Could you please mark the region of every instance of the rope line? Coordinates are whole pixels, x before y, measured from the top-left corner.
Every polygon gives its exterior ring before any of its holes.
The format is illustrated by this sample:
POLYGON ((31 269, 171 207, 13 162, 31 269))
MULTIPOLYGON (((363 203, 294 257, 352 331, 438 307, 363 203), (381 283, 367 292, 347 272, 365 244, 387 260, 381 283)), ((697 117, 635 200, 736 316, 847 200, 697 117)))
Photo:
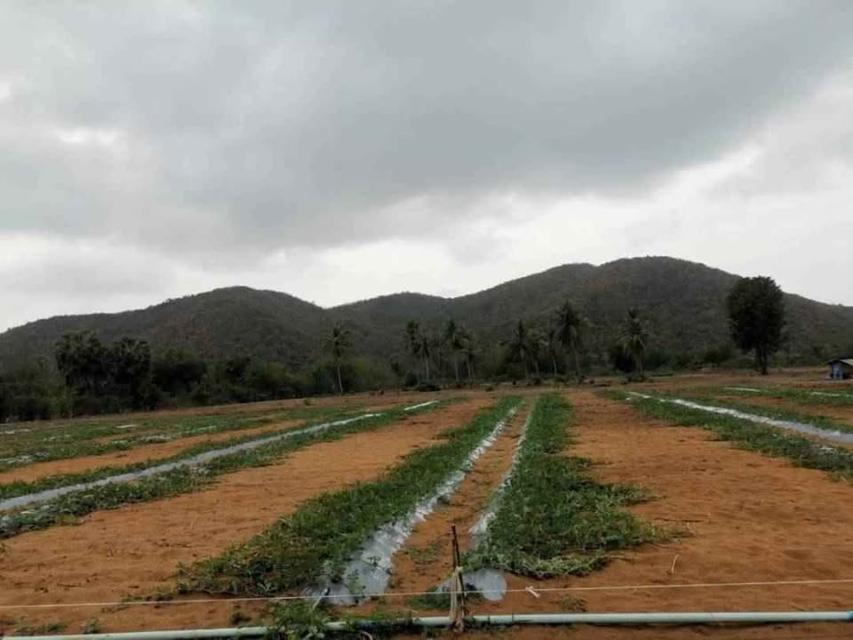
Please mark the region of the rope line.
MULTIPOLYGON (((531 588, 537 593, 651 590, 672 589, 743 588, 755 587, 853 584, 853 577, 842 579, 821 579, 741 582, 656 584, 560 587, 531 588)), ((87 607, 155 606, 247 602, 268 602, 306 600, 317 600, 317 595, 290 595, 284 596, 188 599, 184 600, 134 600, 110 602, 82 602, 60 603, 17 604, 0 604, 0 610, 87 607)), ((379 593, 362 594, 366 598, 396 598, 434 595, 435 591, 413 591, 411 592, 379 593)), ((505 593, 530 593, 530 587, 514 589, 507 589, 505 593)), ((487 590, 466 590, 465 594, 475 595, 495 592, 487 590)), ((350 596, 340 594, 328 594, 323 599, 345 598, 350 596)))

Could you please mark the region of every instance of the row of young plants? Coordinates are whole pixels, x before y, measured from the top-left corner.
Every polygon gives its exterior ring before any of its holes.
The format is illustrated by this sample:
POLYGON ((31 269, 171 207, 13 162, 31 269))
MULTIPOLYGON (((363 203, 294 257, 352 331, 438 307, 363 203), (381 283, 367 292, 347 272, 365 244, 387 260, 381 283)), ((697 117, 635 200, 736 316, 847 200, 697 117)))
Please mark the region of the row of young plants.
POLYGON ((315 443, 336 440, 353 433, 373 430, 391 423, 434 410, 448 401, 435 404, 408 411, 402 407, 392 409, 363 420, 321 431, 298 433, 289 438, 275 441, 254 449, 241 451, 212 460, 202 465, 175 469, 164 473, 121 484, 107 484, 68 494, 40 504, 36 507, 16 509, 0 514, 0 539, 11 537, 27 531, 42 529, 58 524, 72 522, 77 518, 99 510, 113 509, 126 504, 145 502, 199 490, 213 482, 218 476, 246 468, 261 466, 279 461, 282 456, 315 443))
POLYGON ((434 493, 450 475, 459 469, 469 455, 493 430, 496 424, 521 402, 517 397, 507 397, 482 410, 467 424, 442 433, 443 443, 414 451, 380 479, 325 494, 302 504, 295 513, 281 519, 268 529, 244 543, 234 546, 218 556, 181 568, 178 591, 238 595, 266 595, 313 587, 323 580, 345 583, 344 568, 347 562, 376 530, 409 514, 420 501, 434 493))
POLYGON ((770 418, 803 423, 825 430, 853 433, 853 425, 813 413, 784 407, 769 406, 756 404, 749 401, 752 394, 744 396, 743 401, 739 401, 719 397, 732 394, 727 389, 705 389, 703 390, 687 390, 683 392, 663 391, 655 391, 654 395, 672 399, 676 398, 721 407, 770 418))
POLYGON ((819 388, 814 389, 804 388, 760 387, 719 387, 714 389, 714 394, 729 394, 733 392, 746 397, 754 395, 761 395, 787 401, 801 405, 820 405, 853 406, 853 391, 836 390, 819 388))
POLYGON ((828 445, 786 432, 778 428, 731 416, 716 414, 692 408, 661 401, 654 397, 640 397, 620 390, 603 392, 610 397, 628 402, 647 415, 681 426, 698 426, 713 432, 719 439, 729 441, 741 448, 791 460, 797 466, 825 471, 842 478, 853 479, 853 451, 828 445))
POLYGON ((566 455, 565 450, 572 443, 568 430, 572 421, 571 407, 559 395, 544 395, 535 405, 513 473, 498 498, 499 502, 485 532, 474 549, 466 555, 463 563, 467 572, 482 568, 501 569, 512 573, 540 578, 562 575, 584 575, 606 564, 609 552, 632 547, 660 538, 662 533, 623 508, 646 500, 648 496, 637 488, 598 483, 588 473, 590 462, 585 459, 566 455))
POLYGON ((320 418, 337 413, 339 409, 328 407, 300 407, 258 415, 242 415, 228 414, 187 416, 147 419, 132 425, 93 423, 58 425, 48 430, 26 431, 27 427, 8 428, 0 436, 0 472, 40 462, 124 451, 149 444, 171 441, 202 434, 211 435, 224 432, 245 430, 288 419, 320 418), (111 436, 127 435, 116 439, 103 440, 111 436), (124 429, 133 425, 133 432, 124 429))
POLYGON ((170 456, 117 466, 103 466, 74 473, 45 476, 32 481, 16 481, 0 485, 0 501, 10 498, 27 495, 57 488, 93 482, 108 477, 139 471, 155 465, 169 464, 193 457, 206 452, 229 448, 243 443, 268 437, 272 435, 303 429, 316 424, 355 417, 358 413, 339 410, 335 413, 324 411, 322 421, 314 420, 272 431, 266 431, 260 434, 238 435, 225 440, 209 441, 189 446, 170 456))

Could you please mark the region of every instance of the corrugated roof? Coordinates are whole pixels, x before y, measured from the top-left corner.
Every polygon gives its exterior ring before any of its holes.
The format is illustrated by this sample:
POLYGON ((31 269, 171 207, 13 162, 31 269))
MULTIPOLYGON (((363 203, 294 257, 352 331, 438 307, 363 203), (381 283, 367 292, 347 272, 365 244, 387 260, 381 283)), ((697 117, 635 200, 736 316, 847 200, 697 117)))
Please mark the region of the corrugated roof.
POLYGON ((835 358, 837 359, 829 360, 827 364, 841 363, 853 367, 853 358, 835 358))

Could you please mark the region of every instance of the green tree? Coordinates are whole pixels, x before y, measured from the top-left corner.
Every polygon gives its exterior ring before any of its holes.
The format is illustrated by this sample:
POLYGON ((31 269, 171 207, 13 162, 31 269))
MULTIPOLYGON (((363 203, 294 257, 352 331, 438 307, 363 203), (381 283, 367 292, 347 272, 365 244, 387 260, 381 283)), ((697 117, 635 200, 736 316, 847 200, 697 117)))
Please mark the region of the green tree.
POLYGON ((174 396, 183 393, 189 394, 200 382, 207 368, 207 364, 200 358, 190 353, 176 349, 169 349, 164 353, 155 359, 152 365, 153 382, 161 389, 167 393, 174 396))
POLYGON ((736 345, 744 352, 754 351, 757 369, 765 376, 768 372, 768 359, 782 345, 785 320, 785 313, 783 292, 772 278, 760 276, 751 278, 741 278, 734 286, 728 295, 727 302, 731 334, 736 345))
POLYGON ((335 325, 327 341, 327 347, 332 355, 333 361, 335 368, 338 391, 341 396, 344 392, 341 371, 341 364, 351 345, 350 334, 349 330, 340 325, 335 325))
POLYGON ((93 332, 67 332, 55 345, 54 353, 57 367, 69 388, 81 395, 94 395, 102 392, 106 387, 109 381, 109 366, 107 354, 107 350, 93 332))
POLYGON ((465 329, 462 329, 461 334, 462 353, 463 353, 465 359, 467 380, 472 380, 475 374, 474 363, 476 355, 476 342, 472 333, 465 329))
POLYGON ((108 360, 109 374, 114 392, 119 396, 128 400, 136 408, 140 408, 143 403, 143 393, 146 385, 150 386, 151 354, 147 341, 124 337, 110 346, 107 356, 108 360))
POLYGON ((620 344, 625 353, 631 357, 634 363, 634 369, 637 373, 640 379, 645 379, 644 368, 644 359, 648 344, 648 335, 638 309, 634 308, 630 308, 627 313, 625 320, 622 334, 620 338, 620 344))
POLYGON ((459 325, 453 319, 449 319, 445 325, 443 338, 450 351, 453 364, 455 380, 457 384, 460 382, 459 365, 459 356, 464 352, 465 346, 465 333, 463 328, 459 325))
POLYGON ((522 364, 524 372, 525 379, 529 377, 530 342, 530 338, 528 330, 522 320, 518 320, 511 338, 507 343, 509 359, 513 362, 518 362, 522 364))
POLYGON ((425 377, 425 381, 429 381, 430 375, 431 342, 427 333, 423 330, 417 321, 412 320, 407 323, 406 331, 407 345, 411 354, 416 358, 420 358, 424 367, 425 377))
POLYGON ((582 332, 584 323, 582 318, 570 302, 566 301, 556 312, 555 324, 557 337, 566 352, 571 354, 576 378, 579 383, 583 381, 583 376, 580 363, 580 353, 582 345, 582 332))

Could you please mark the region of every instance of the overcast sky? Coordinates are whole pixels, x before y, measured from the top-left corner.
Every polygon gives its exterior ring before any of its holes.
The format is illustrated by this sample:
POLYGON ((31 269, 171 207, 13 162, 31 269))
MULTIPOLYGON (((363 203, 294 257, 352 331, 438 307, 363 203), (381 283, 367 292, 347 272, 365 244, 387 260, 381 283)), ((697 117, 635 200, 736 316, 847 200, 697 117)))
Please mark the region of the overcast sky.
POLYGON ((746 275, 771 274, 785 289, 828 302, 853 303, 853 4, 850 0, 532 1, 351 0, 156 2, 2 0, 0 15, 0 330, 48 315, 133 308, 234 283, 285 291, 325 306, 402 290, 457 296, 566 262, 604 262, 626 256, 671 254, 746 275))

